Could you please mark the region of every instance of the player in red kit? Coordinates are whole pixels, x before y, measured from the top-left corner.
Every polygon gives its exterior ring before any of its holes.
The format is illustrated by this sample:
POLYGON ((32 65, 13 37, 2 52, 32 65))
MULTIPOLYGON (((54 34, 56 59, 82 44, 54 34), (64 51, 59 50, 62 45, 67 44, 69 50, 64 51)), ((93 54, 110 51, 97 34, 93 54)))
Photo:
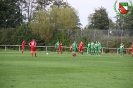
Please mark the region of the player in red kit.
POLYGON ((31 55, 36 57, 37 56, 36 53, 36 46, 37 44, 35 40, 34 39, 28 44, 30 45, 31 55))
POLYGON ((131 47, 132 47, 131 52, 133 58, 133 41, 131 47))
POLYGON ((24 53, 25 45, 25 41, 23 41, 21 47, 22 45, 22 55, 24 53))
POLYGON ((62 43, 60 43, 58 47, 58 55, 59 53, 62 54, 62 43))
POLYGON ((79 44, 78 48, 79 52, 79 53, 83 54, 83 43, 82 40, 79 44))
POLYGON ((70 52, 73 52, 73 48, 71 43, 70 48, 70 52))

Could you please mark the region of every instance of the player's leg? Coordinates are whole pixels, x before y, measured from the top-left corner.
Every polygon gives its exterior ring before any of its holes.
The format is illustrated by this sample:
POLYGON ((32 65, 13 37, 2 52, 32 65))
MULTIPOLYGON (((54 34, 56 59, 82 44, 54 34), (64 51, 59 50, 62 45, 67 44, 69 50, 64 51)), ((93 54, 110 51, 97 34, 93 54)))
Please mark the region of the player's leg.
POLYGON ((133 49, 131 52, 133 58, 133 49))
POLYGON ((99 54, 101 55, 101 50, 99 48, 98 53, 99 54))
POLYGON ((124 49, 122 49, 122 56, 124 56, 124 49))
POLYGON ((98 48, 98 55, 102 54, 101 53, 100 48, 98 48))
POLYGON ((62 46, 60 49, 60 54, 62 54, 62 46))
POLYGON ((21 53, 22 51, 22 55, 24 51, 22 47, 22 49, 21 53))
POLYGON ((36 58, 37 54, 36 51, 34 51, 34 55, 36 58))
POLYGON ((80 47, 78 47, 78 54, 80 54, 80 47))
POLYGON ((90 53, 92 56, 93 50, 93 48, 92 47, 90 53))
POLYGON ((79 54, 81 54, 81 48, 79 48, 78 51, 79 54))
POLYGON ((58 47, 56 45, 56 51, 58 54, 58 47))
POLYGON ((94 55, 96 55, 97 51, 95 47, 94 50, 94 55))
POLYGON ((22 47, 22 55, 24 52, 24 47, 22 47))
POLYGON ((94 48, 92 48, 92 55, 94 55, 94 48))
POLYGON ((91 54, 91 48, 88 48, 88 54, 91 54))
POLYGON ((31 49, 31 55, 33 58, 33 51, 31 49))
POLYGON ((36 50, 36 46, 34 49, 34 55, 36 58, 37 55, 36 50))
POLYGON ((91 56, 93 52, 93 48, 91 48, 91 56))
POLYGON ((59 55, 61 53, 61 49, 59 47, 58 52, 59 55))
POLYGON ((34 48, 30 47, 31 56, 33 57, 33 49, 34 48))
POLYGON ((120 54, 122 57, 123 53, 122 49, 120 49, 120 50, 120 54))
POLYGON ((76 55, 77 49, 75 48, 73 48, 72 56, 75 57, 76 55))
POLYGON ((58 47, 57 53, 59 54, 59 49, 58 47))

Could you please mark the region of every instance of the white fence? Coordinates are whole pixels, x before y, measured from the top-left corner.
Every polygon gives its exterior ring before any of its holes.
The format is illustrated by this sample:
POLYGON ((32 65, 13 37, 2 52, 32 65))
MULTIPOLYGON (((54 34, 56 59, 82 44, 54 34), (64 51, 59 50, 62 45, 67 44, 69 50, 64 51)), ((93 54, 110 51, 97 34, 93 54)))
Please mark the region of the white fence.
MULTIPOLYGON (((7 51, 8 47, 18 47, 18 50, 21 51, 21 45, 0 45, 0 46, 5 48, 5 51, 7 51)), ((54 46, 35 46, 41 48, 45 48, 46 52, 47 52, 49 47, 54 48, 54 46)), ((27 47, 30 45, 25 45, 27 47)))
MULTIPOLYGON (((106 53, 106 50, 109 50, 108 54, 109 53, 113 53, 109 51, 111 51, 116 52, 114 53, 119 54, 119 48, 109 48, 103 47, 101 48, 101 52, 102 54, 106 53)), ((4 50, 7 51, 8 49, 8 47, 18 47, 18 51, 21 51, 21 45, 0 45, 0 47, 4 47, 4 50)), ((35 46, 38 48, 45 48, 44 51, 46 52, 50 51, 49 48, 52 48, 54 51, 54 46, 35 46)), ((71 47, 63 46, 63 49, 69 51, 69 48, 71 47)), ((125 48, 126 52, 130 52, 131 48, 125 48)), ((84 52, 88 52, 88 51, 87 47, 84 47, 84 52)), ((29 45, 26 45, 26 47, 29 47, 29 45)))

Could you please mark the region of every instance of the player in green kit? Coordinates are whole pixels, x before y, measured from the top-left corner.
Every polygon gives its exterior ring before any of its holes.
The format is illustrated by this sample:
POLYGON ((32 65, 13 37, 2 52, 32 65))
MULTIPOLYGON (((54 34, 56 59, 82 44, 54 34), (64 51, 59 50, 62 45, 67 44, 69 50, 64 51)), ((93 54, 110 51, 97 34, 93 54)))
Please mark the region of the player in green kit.
POLYGON ((120 55, 123 56, 123 53, 124 47, 122 43, 120 45, 120 55))
POLYGON ((88 54, 91 54, 91 45, 89 41, 87 46, 88 48, 88 54))
POLYGON ((98 54, 101 54, 101 44, 98 40, 97 43, 98 43, 97 48, 98 54))
POLYGON ((90 45, 91 47, 91 55, 95 54, 94 53, 94 42, 92 41, 90 45))
POLYGON ((73 51, 73 52, 77 52, 77 44, 75 40, 72 45, 73 51))
POLYGON ((57 53, 58 53, 59 41, 55 44, 55 47, 57 53))
POLYGON ((97 53, 97 49, 98 45, 97 40, 94 45, 94 52, 95 56, 97 53))
POLYGON ((72 45, 72 56, 75 57, 76 56, 77 48, 77 44, 75 40, 72 45))

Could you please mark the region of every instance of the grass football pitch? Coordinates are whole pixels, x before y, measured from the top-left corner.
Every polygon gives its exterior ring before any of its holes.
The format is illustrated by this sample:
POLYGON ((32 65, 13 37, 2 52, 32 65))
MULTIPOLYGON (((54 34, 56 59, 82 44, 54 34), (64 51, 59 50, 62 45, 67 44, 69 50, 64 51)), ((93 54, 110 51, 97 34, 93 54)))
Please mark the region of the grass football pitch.
POLYGON ((104 54, 100 56, 92 55, 87 55, 85 52, 83 56, 78 54, 75 58, 72 57, 70 52, 65 52, 62 54, 58 54, 54 52, 50 52, 47 56, 45 51, 38 51, 37 53, 37 57, 31 57, 30 52, 25 50, 24 54, 21 54, 21 52, 8 50, 9 51, 0 50, 0 88, 133 88, 133 58, 129 55, 124 55, 123 57, 119 55, 113 54, 104 54))

